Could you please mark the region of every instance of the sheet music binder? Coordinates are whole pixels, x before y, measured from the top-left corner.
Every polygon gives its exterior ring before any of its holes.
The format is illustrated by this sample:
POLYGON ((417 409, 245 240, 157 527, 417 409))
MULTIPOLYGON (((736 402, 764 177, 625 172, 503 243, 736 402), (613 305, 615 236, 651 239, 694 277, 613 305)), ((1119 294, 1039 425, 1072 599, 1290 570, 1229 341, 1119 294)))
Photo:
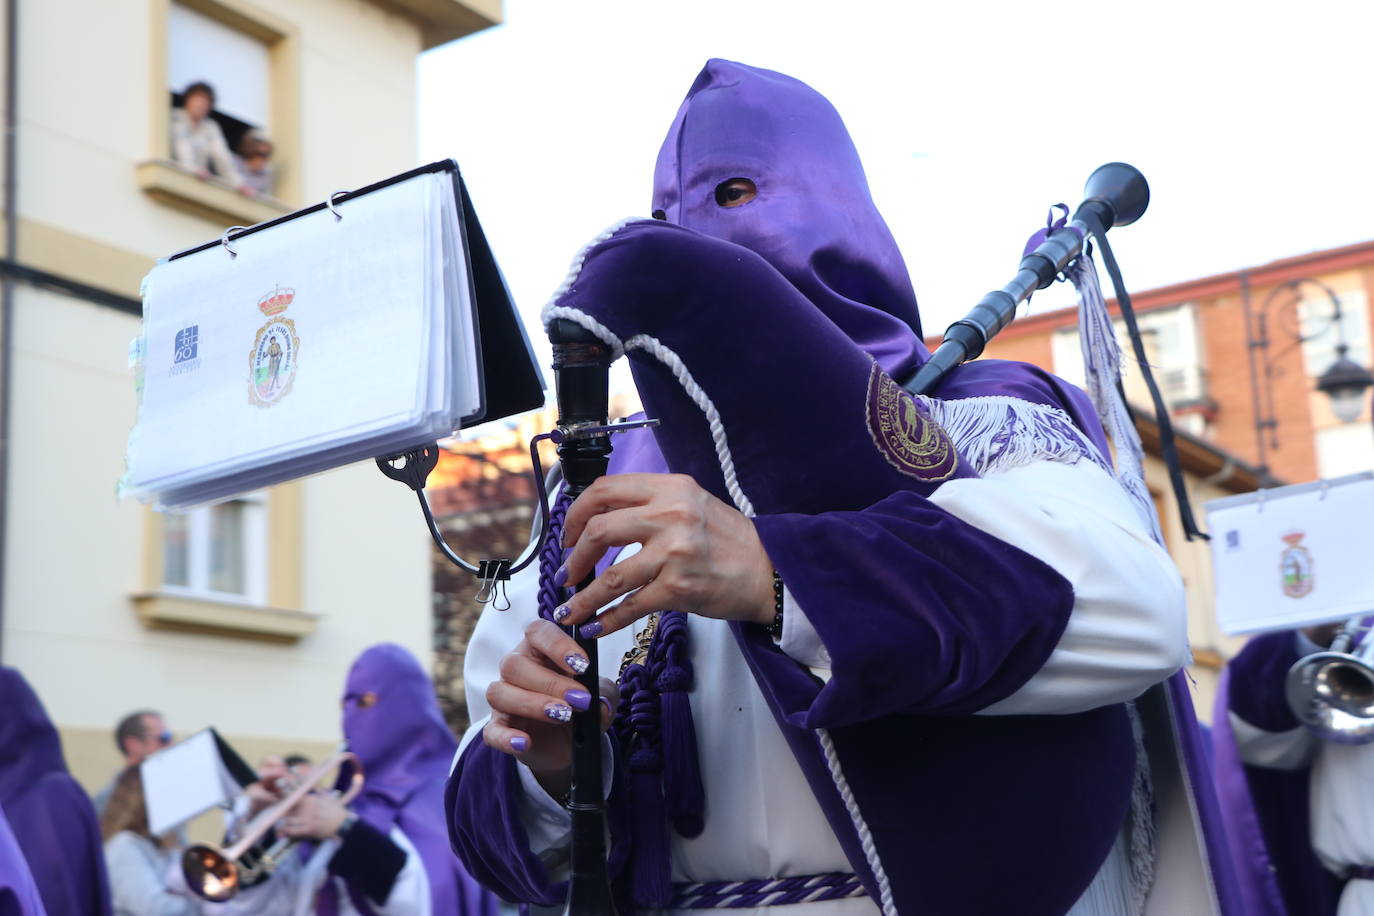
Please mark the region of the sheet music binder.
MULTIPOLYGON (((536 361, 530 341, 480 223, 456 161, 450 158, 433 162, 358 189, 334 195, 327 200, 231 234, 232 241, 379 191, 423 174, 447 172, 451 175, 460 221, 461 241, 467 257, 469 280, 475 302, 476 324, 475 333, 479 348, 482 409, 461 419, 464 427, 499 419, 543 407, 546 383, 536 361)), ((169 262, 221 246, 224 239, 217 239, 175 253, 168 258, 169 262)))
POLYGON ((545 384, 522 324, 454 160, 431 163, 254 226, 227 229, 220 239, 185 249, 160 262, 144 281, 144 332, 132 350, 140 412, 130 442, 122 491, 173 509, 217 500, 351 463, 406 452, 464 428, 543 406, 545 384))

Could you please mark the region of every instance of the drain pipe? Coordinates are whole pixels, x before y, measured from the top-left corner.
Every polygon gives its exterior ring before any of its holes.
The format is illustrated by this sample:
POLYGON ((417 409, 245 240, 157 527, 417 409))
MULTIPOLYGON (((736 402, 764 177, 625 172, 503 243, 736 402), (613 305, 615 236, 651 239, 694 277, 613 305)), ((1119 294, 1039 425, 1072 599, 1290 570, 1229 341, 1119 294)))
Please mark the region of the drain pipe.
MULTIPOLYGON (((0 278, 0 661, 4 657, 6 564, 7 530, 9 526, 8 479, 12 389, 14 278, 7 270, 0 278)), ((4 167, 3 180, 5 248, 5 259, 10 265, 17 262, 16 154, 17 150, 17 100, 18 0, 7 0, 5 31, 6 38, 4 88, 4 167)))

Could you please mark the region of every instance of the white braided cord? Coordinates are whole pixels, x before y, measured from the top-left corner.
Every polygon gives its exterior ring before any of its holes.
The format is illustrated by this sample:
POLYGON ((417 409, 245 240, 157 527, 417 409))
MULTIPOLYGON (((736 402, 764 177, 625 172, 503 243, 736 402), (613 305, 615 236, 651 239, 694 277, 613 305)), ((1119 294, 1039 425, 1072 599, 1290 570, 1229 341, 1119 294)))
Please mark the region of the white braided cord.
POLYGON ((738 481, 736 469, 719 413, 710 398, 695 380, 678 354, 650 335, 639 334, 625 342, 625 350, 640 349, 655 357, 667 367, 692 401, 701 409, 708 423, 716 452, 728 493, 738 510, 747 517, 754 518, 755 512, 752 503, 743 492, 738 481))
MULTIPOLYGON (((627 349, 640 349, 657 359, 668 368, 690 399, 701 409, 708 424, 728 494, 740 512, 751 519, 755 516, 754 506, 740 486, 733 458, 719 412, 710 398, 696 381, 678 354, 650 335, 640 334, 625 342, 598 321, 580 310, 557 304, 558 300, 572 288, 592 248, 609 239, 626 226, 641 219, 636 217, 621 220, 599 233, 575 256, 564 280, 541 311, 541 320, 546 328, 553 320, 561 318, 570 320, 588 330, 608 345, 617 359, 627 349)), ((893 895, 875 843, 842 770, 832 741, 826 729, 816 729, 831 776, 859 837, 865 858, 880 889, 880 903, 884 916, 897 916, 893 895)))
MULTIPOLYGON (((713 402, 692 376, 678 354, 650 335, 639 334, 625 342, 625 350, 640 349, 655 357, 669 369, 687 394, 702 411, 709 425, 718 459, 728 492, 739 511, 747 517, 754 518, 755 512, 751 502, 741 489, 721 418, 713 402)), ((884 916, 898 916, 889 881, 884 869, 871 831, 865 821, 839 762, 836 750, 827 730, 816 729, 831 776, 859 837, 865 858, 874 876, 880 892, 880 903, 884 916)))
POLYGON ((590 316, 580 310, 564 306, 555 306, 549 305, 543 310, 542 315, 546 327, 555 319, 567 319, 579 325, 600 339, 612 350, 611 360, 613 361, 623 355, 624 350, 621 340, 610 330, 590 316))
POLYGON ((570 290, 576 281, 591 249, 608 240, 626 226, 636 222, 647 221, 642 217, 626 217, 614 223, 593 237, 573 258, 563 281, 555 290, 541 312, 541 320, 545 329, 554 318, 568 316, 552 313, 560 309, 555 303, 570 290))
POLYGON ((865 858, 873 874, 880 893, 879 902, 884 916, 899 916, 892 893, 889 880, 885 872, 870 829, 863 818, 848 782, 842 771, 834 745, 827 729, 816 730, 833 780, 859 837, 865 858))

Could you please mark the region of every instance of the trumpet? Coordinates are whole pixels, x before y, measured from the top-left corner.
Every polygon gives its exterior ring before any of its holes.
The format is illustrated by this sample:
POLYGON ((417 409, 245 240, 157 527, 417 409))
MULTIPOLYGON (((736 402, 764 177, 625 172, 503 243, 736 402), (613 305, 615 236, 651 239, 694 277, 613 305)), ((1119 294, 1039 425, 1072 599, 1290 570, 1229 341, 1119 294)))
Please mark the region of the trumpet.
POLYGON ((1286 678, 1285 697, 1295 716, 1322 739, 1341 744, 1357 745, 1374 742, 1374 639, 1367 639, 1352 652, 1351 647, 1358 632, 1370 628, 1362 625, 1362 615, 1356 615, 1343 625, 1328 650, 1310 654, 1302 658, 1291 667, 1286 678))
POLYGON ((183 874, 190 889, 200 897, 213 902, 224 902, 235 896, 244 885, 273 872, 295 841, 282 837, 265 850, 256 854, 253 848, 273 827, 332 771, 350 767, 348 786, 338 798, 346 806, 358 795, 364 784, 361 763, 354 754, 342 750, 315 767, 283 798, 261 812, 251 820, 238 840, 224 850, 209 844, 194 844, 184 851, 181 862, 183 874))

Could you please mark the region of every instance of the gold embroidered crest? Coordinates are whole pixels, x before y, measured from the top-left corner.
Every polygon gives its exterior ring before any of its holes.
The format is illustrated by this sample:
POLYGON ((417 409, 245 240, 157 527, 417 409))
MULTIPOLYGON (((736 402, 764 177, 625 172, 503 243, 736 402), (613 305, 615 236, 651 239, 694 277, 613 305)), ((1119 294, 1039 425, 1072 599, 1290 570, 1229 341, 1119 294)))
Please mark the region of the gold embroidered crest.
POLYGON ((940 425, 920 412, 913 396, 904 390, 875 363, 872 368, 867 393, 867 419, 870 433, 879 450, 890 464, 902 473, 926 482, 938 482, 951 478, 958 466, 958 454, 950 438, 940 425))

